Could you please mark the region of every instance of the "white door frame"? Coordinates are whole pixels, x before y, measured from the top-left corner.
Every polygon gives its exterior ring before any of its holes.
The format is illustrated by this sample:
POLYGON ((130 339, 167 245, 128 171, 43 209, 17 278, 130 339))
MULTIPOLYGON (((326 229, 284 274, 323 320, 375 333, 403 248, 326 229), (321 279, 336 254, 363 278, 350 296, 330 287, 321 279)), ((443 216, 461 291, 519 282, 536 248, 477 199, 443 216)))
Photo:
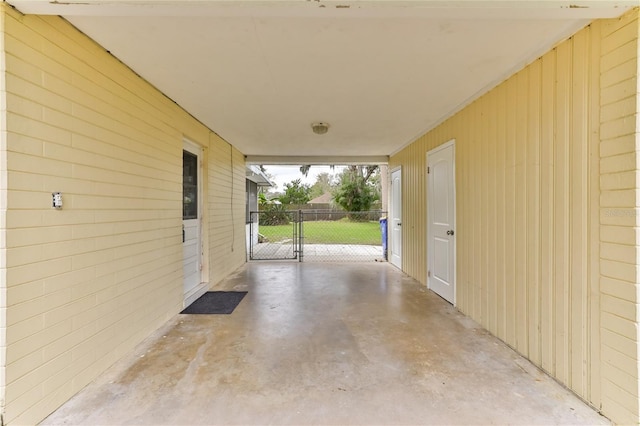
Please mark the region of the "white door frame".
MULTIPOLYGON (((187 151, 197 156, 198 165, 197 188, 198 191, 197 196, 198 200, 197 215, 197 243, 198 255, 199 283, 187 291, 185 291, 185 276, 183 276, 183 286, 184 306, 188 306, 208 290, 208 283, 203 278, 204 266, 203 235, 202 218, 203 206, 205 201, 203 197, 203 168, 202 164, 203 152, 202 146, 187 139, 183 139, 183 151, 187 151)), ((183 254, 183 265, 184 263, 184 252, 183 254)))
MULTIPOLYGON (((433 213, 432 208, 432 204, 430 201, 431 195, 429 190, 430 174, 426 173, 427 183, 427 261, 427 286, 430 290, 432 285, 430 273, 433 263, 433 232, 430 218, 433 213)), ((456 228, 456 183, 455 178, 456 174, 455 167, 455 139, 452 139, 447 142, 427 152, 426 157, 426 166, 429 167, 429 156, 442 150, 452 148, 453 152, 452 170, 453 180, 452 184, 453 188, 453 212, 452 225, 454 232, 456 228)), ((457 294, 456 287, 456 276, 457 250, 455 233, 452 240, 453 253, 452 256, 452 262, 453 266, 452 277, 453 297, 452 304, 456 307, 456 298, 457 294)))
MULTIPOLYGON (((390 193, 390 208, 388 224, 388 238, 389 262, 393 265, 402 270, 402 232, 400 229, 400 241, 393 244, 390 243, 394 240, 394 228, 395 224, 394 221, 395 213, 394 202, 395 198, 393 176, 397 172, 399 175, 400 182, 402 182, 402 169, 400 165, 390 171, 390 180, 391 184, 389 185, 390 193), (397 253, 397 262, 394 262, 394 258, 397 253), (399 250, 392 250, 392 247, 398 249, 399 246, 399 250)), ((399 201, 400 205, 400 211, 402 214, 402 192, 400 187, 400 197, 399 201)), ((399 219, 402 220, 401 214, 399 219)))

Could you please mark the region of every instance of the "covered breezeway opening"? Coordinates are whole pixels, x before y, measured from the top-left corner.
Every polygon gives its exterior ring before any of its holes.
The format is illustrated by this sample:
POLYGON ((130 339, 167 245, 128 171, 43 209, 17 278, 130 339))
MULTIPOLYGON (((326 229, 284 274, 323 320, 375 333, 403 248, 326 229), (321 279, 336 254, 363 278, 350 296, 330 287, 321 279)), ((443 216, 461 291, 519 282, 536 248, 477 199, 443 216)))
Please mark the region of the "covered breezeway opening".
POLYGON ((381 210, 353 212, 328 209, 299 210, 263 211, 251 212, 250 230, 252 234, 257 234, 258 238, 252 239, 249 249, 249 260, 293 260, 301 262, 386 262, 387 228, 386 212, 381 210))
POLYGON ((248 261, 285 260, 305 262, 386 262, 388 258, 388 221, 387 216, 388 170, 386 164, 367 165, 359 164, 325 166, 323 170, 329 170, 335 174, 322 173, 312 186, 314 177, 307 175, 319 165, 280 165, 275 158, 273 166, 260 164, 250 166, 262 170, 275 183, 257 195, 247 193, 249 206, 254 198, 258 200, 248 214, 248 233, 251 237, 248 247, 248 261), (284 170, 286 178, 277 176, 284 170))

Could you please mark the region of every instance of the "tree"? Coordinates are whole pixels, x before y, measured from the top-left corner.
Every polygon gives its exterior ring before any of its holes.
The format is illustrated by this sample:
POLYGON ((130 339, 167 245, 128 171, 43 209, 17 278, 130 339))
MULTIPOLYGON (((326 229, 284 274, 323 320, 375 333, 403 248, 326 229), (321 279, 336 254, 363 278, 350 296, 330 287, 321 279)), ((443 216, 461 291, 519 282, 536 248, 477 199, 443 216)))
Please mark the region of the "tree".
POLYGON ((347 211, 356 212, 369 210, 374 202, 379 199, 379 193, 376 189, 376 184, 372 181, 372 177, 380 170, 376 164, 375 166, 349 166, 340 176, 340 182, 334 194, 334 199, 341 207, 347 211))
POLYGON ((310 198, 313 199, 322 195, 326 193, 330 193, 334 190, 335 182, 334 176, 326 172, 323 172, 318 174, 316 178, 316 182, 311 186, 310 191, 310 198))
POLYGON ((297 179, 285 184, 285 193, 279 199, 282 204, 297 204, 295 205, 306 204, 310 199, 310 186, 306 184, 302 184, 301 179, 297 179))
POLYGON ((300 166, 300 171, 306 178, 308 175, 309 171, 311 167, 311 165, 304 165, 300 166))

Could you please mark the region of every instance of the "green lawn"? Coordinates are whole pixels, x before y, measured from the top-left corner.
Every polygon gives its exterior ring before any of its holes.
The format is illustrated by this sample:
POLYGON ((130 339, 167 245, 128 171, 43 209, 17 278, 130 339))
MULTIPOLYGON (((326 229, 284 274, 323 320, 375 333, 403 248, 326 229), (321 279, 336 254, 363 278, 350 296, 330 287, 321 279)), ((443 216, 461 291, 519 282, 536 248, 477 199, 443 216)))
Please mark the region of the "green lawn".
MULTIPOLYGON (((379 221, 365 222, 354 222, 346 220, 338 221, 314 221, 304 222, 304 242, 307 244, 351 244, 374 245, 381 245, 381 233, 379 221)), ((285 225, 269 226, 259 225, 259 233, 266 237, 268 242, 278 242, 292 239, 293 224, 285 225)))

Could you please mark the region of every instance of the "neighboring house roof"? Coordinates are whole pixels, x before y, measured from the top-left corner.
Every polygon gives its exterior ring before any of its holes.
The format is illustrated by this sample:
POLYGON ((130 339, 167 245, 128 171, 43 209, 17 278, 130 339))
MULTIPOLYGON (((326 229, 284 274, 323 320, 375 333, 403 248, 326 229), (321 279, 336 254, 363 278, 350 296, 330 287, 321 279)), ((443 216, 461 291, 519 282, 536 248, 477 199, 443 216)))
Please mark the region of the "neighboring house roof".
POLYGON ((330 193, 324 193, 324 194, 309 201, 307 204, 316 204, 331 203, 333 199, 333 195, 330 193))
POLYGON ((259 186, 265 187, 274 186, 273 184, 262 170, 257 166, 251 165, 246 167, 246 179, 256 183, 259 186))

